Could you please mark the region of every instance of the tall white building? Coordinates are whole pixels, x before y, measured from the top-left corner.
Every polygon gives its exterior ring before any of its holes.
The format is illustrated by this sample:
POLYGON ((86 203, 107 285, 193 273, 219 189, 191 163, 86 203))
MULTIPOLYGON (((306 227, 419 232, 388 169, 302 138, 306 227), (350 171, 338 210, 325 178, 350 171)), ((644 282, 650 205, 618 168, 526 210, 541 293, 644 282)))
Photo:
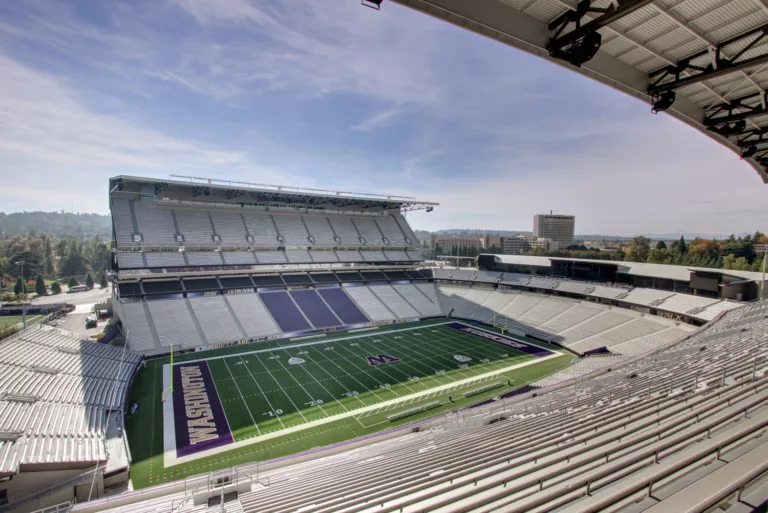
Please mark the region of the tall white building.
POLYGON ((558 243, 560 248, 564 248, 573 243, 575 226, 575 216, 571 215, 555 215, 550 212, 550 214, 538 214, 534 216, 533 237, 550 239, 558 243))

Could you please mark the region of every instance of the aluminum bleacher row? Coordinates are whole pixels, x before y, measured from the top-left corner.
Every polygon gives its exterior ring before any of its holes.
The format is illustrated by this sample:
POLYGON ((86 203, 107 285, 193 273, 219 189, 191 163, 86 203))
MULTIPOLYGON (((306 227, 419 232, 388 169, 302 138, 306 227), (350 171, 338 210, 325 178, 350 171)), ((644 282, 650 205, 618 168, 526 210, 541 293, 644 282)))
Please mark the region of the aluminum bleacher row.
POLYGON ((653 289, 637 288, 632 289, 622 284, 597 284, 513 273, 507 273, 458 269, 434 268, 435 279, 457 282, 490 283, 542 290, 585 296, 589 298, 615 300, 626 304, 650 307, 675 314, 685 315, 704 321, 713 320, 720 312, 741 307, 742 303, 653 289))
POLYGON ((36 325, 0 342, 0 464, 0 474, 18 472, 18 465, 33 464, 83 463, 107 460, 105 434, 108 409, 122 410, 124 394, 135 368, 141 359, 140 355, 82 340, 70 333, 44 325, 36 325))
POLYGON ((439 301, 444 312, 454 317, 476 320, 488 324, 504 325, 514 331, 555 342, 581 354, 606 347, 611 353, 629 355, 643 354, 683 339, 696 328, 686 324, 617 307, 612 307, 591 302, 527 292, 446 285, 438 285, 439 301))
POLYGON ((197 247, 327 247, 418 247, 418 242, 412 230, 399 212, 385 213, 381 215, 350 215, 280 211, 270 212, 234 207, 219 207, 114 198, 113 204, 115 239, 118 249, 144 246, 163 247, 177 247, 181 245, 197 247))
MULTIPOLYGON (((192 348, 247 339, 282 336, 318 329, 366 324, 372 321, 391 320, 404 320, 441 316, 442 312, 433 283, 425 282, 423 274, 421 283, 370 284, 347 282, 342 286, 339 282, 323 284, 321 288, 306 288, 287 290, 274 290, 275 285, 314 283, 307 274, 254 277, 258 285, 268 285, 267 290, 257 289, 251 281, 244 293, 148 300, 134 299, 122 299, 114 302, 118 317, 122 320, 131 350, 144 353, 166 353, 171 344, 179 348, 192 348)), ((218 288, 216 278, 209 278, 210 286, 218 288)), ((383 273, 363 273, 367 275, 381 274, 381 280, 387 279, 383 273)), ((187 282, 196 280, 184 280, 186 290, 190 290, 187 282)))
MULTIPOLYGON (((533 390, 422 424, 418 430, 408 428, 402 435, 350 450, 259 472, 259 480, 269 486, 257 486, 237 497, 243 512, 425 512, 546 512, 579 513, 613 511, 641 512, 728 511, 735 513, 763 511, 768 497, 768 305, 763 301, 724 314, 723 318, 672 347, 638 358, 597 356, 584 359, 577 365, 536 383, 533 390)), ((169 505, 180 503, 176 495, 106 511, 167 511, 169 505)))

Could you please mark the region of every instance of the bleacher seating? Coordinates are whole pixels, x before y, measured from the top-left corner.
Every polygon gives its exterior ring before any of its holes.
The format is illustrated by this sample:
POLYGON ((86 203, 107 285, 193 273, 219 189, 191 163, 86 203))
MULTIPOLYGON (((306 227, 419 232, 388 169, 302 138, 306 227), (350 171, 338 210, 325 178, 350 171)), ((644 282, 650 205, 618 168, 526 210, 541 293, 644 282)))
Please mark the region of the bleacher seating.
POLYGON ((258 295, 280 328, 285 333, 289 333, 302 331, 311 329, 310 324, 295 304, 287 292, 271 292, 258 295))
POLYGON ((255 265, 256 261, 254 256, 252 252, 248 251, 222 251, 221 255, 226 265, 255 265))
POLYGON ((336 246, 337 244, 334 238, 334 235, 327 217, 323 216, 304 216, 303 218, 310 235, 314 238, 313 246, 336 246))
POLYGON ((601 286, 595 286, 594 289, 589 292, 588 291, 588 295, 596 297, 610 299, 614 299, 628 292, 628 289, 624 288, 617 287, 601 286))
POLYGON ((178 208, 174 210, 179 231, 184 237, 184 241, 185 245, 194 245, 209 246, 218 245, 214 242, 212 225, 207 211, 197 210, 182 208, 178 208))
POLYGON ((184 258, 184 254, 178 251, 164 251, 160 252, 148 252, 144 254, 147 262, 147 266, 151 268, 178 267, 183 267, 187 264, 184 258))
POLYGON ((413 284, 398 284, 392 286, 411 306, 417 310, 420 317, 440 316, 443 315, 439 303, 430 299, 413 284))
POLYGON ((220 238, 222 245, 227 245, 248 246, 247 235, 244 222, 240 212, 221 210, 211 210, 211 217, 215 231, 220 238))
POLYGON ((215 251, 201 251, 197 252, 186 252, 186 257, 190 266, 221 266, 223 263, 221 252, 215 251))
POLYGON ((144 262, 143 253, 137 252, 121 252, 117 254, 117 260, 119 268, 123 269, 144 268, 148 266, 144 262))
POLYGON ((147 245, 164 246, 178 246, 179 242, 176 239, 177 232, 170 209, 153 206, 150 201, 131 201, 134 209, 138 229, 143 238, 143 243, 147 245))
POLYGON ((0 474, 19 472, 19 465, 44 465, 77 464, 82 466, 107 459, 105 434, 108 408, 121 408, 128 382, 141 358, 137 354, 79 339, 73 334, 43 325, 36 325, 0 342, 0 433, 17 435, 0 440, 0 474), (24 400, 15 400, 22 395, 24 400))
POLYGON ((303 289, 291 291, 290 294, 296 304, 315 328, 327 328, 341 325, 342 323, 314 289, 303 289))
POLYGON ((657 308, 672 312, 684 314, 696 308, 704 308, 718 302, 718 299, 682 294, 673 294, 656 306, 657 308))
POLYGON ((363 261, 363 258, 359 251, 355 250, 336 250, 336 253, 340 262, 359 262, 363 261))
MULTIPOLYGON (((244 512, 311 511, 560 511, 570 513, 594 511, 715 511, 715 506, 726 499, 718 510, 749 511, 766 501, 765 474, 741 492, 733 469, 748 456, 756 477, 766 470, 765 462, 765 436, 768 420, 768 377, 764 376, 765 359, 754 372, 755 358, 768 356, 763 342, 767 320, 752 321, 752 335, 708 342, 707 351, 680 353, 676 347, 656 356, 635 361, 621 357, 590 357, 560 374, 539 382, 540 387, 570 381, 570 385, 511 398, 511 403, 497 402, 464 415, 434 422, 415 433, 328 457, 266 472, 270 487, 240 496, 244 512), (507 419, 488 425, 483 419, 507 419), (720 478, 713 487, 709 476, 720 478), (590 371, 603 374, 589 379, 590 371)), ((699 344, 694 336, 687 344, 699 344)))
POLYGON ((277 234, 274 223, 271 216, 265 213, 253 212, 243 212, 242 214, 246 224, 249 233, 253 240, 254 246, 274 246, 278 245, 277 234))
POLYGON ((243 294, 239 295, 231 295, 223 296, 224 301, 228 303, 243 329, 247 337, 252 338, 263 337, 280 333, 280 329, 267 311, 264 305, 257 294, 243 294))
POLYGON ((338 258, 335 251, 331 250, 312 250, 310 254, 312 261, 316 263, 333 263, 340 262, 338 258))
POLYGON ((420 317, 419 312, 410 304, 391 286, 382 284, 368 287, 379 299, 385 305, 400 319, 407 318, 416 318, 420 317))
POLYGON ((193 348, 205 345, 197 328, 196 322, 191 315, 187 300, 168 299, 166 300, 146 301, 161 347, 169 348, 172 343, 177 348, 193 348))
POLYGON ((356 228, 358 233, 365 239, 367 245, 383 245, 382 235, 373 218, 360 217, 356 217, 351 219, 356 228))
POLYGON ((674 293, 666 291, 651 289, 639 288, 635 288, 626 296, 621 299, 623 301, 635 304, 646 305, 652 305, 674 294, 674 293))
POLYGON ((311 263, 312 261, 308 251, 306 250, 285 250, 285 255, 289 263, 311 263))
POLYGON ((352 217, 336 216, 329 216, 328 218, 334 232, 344 246, 358 246, 360 243, 360 236, 358 233, 356 228, 352 222, 352 217))
POLYGON ((295 246, 305 246, 309 245, 309 235, 299 215, 283 214, 272 214, 279 234, 283 239, 284 245, 295 246))
POLYGON ((397 316, 381 302, 377 296, 373 294, 369 288, 365 286, 356 286, 354 287, 347 287, 344 289, 350 297, 354 300, 357 305, 371 321, 379 321, 392 319, 397 316))
POLYGON ((254 253, 257 260, 259 264, 282 264, 288 262, 285 255, 285 252, 281 251, 255 251, 254 253))
POLYGON ((387 215, 376 220, 376 223, 380 231, 386 239, 388 239, 390 245, 403 246, 407 245, 404 234, 400 228, 397 222, 392 215, 387 215))
POLYGON ((226 304, 223 296, 213 296, 211 297, 200 297, 190 298, 188 301, 201 328, 204 333, 217 334, 220 338, 217 340, 227 340, 232 341, 248 337, 238 329, 238 324, 232 316, 226 304))
POLYGON ((116 243, 118 247, 130 247, 138 244, 132 239, 135 232, 130 207, 130 201, 123 199, 116 198, 113 199, 111 208, 113 215, 112 217, 116 243))

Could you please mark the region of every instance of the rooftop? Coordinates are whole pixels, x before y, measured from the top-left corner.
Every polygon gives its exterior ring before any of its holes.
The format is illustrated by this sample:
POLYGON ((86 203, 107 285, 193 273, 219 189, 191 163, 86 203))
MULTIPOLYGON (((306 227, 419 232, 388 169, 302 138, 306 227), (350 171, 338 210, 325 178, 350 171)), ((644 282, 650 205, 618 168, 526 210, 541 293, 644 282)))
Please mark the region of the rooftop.
POLYGON ((618 272, 630 275, 652 277, 684 281, 690 281, 690 275, 692 271, 707 272, 737 277, 758 282, 762 280, 762 273, 755 272, 684 266, 621 261, 556 257, 549 257, 518 255, 494 255, 499 262, 506 264, 540 267, 552 267, 552 260, 579 262, 618 266, 618 272))

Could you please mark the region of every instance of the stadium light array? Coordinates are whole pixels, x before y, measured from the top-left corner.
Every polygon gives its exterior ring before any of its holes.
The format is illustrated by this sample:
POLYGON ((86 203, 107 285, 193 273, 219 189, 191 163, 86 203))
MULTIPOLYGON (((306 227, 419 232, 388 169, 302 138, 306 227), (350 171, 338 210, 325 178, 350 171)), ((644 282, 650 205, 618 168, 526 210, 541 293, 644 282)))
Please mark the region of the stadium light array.
POLYGON ((652 96, 652 102, 653 102, 651 111, 655 114, 659 112, 663 112, 670 108, 676 99, 676 95, 674 91, 666 91, 656 95, 652 96))

